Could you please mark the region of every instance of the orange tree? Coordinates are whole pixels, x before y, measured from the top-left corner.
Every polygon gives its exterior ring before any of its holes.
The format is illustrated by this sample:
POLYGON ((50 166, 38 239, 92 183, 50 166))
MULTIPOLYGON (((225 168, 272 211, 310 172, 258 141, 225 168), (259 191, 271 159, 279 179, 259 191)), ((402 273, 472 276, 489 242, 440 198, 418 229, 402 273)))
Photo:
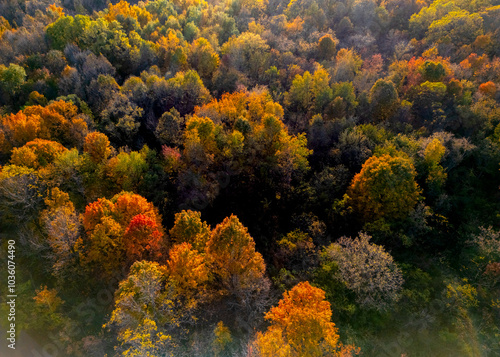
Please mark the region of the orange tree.
POLYGON ((342 346, 335 325, 331 320, 332 313, 329 302, 325 300, 325 292, 318 288, 313 287, 307 282, 301 282, 289 291, 285 292, 278 305, 273 307, 264 317, 271 322, 271 326, 263 333, 258 333, 254 343, 256 355, 264 357, 271 356, 309 357, 322 356, 351 356, 359 351, 352 346, 342 346))
POLYGON ((83 264, 91 269, 99 268, 103 276, 107 277, 123 269, 127 269, 135 260, 147 259, 158 260, 162 254, 164 242, 164 233, 161 224, 161 218, 156 208, 142 196, 126 192, 115 195, 111 200, 102 198, 86 206, 82 221, 85 235, 76 242, 76 249, 79 253, 83 264))

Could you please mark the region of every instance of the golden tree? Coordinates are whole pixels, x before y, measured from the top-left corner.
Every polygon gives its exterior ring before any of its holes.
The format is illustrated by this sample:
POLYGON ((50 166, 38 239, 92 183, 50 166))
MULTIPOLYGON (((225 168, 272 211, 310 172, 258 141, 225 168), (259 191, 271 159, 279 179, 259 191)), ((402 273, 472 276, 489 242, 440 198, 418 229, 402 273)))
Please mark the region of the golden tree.
POLYGON ((285 292, 278 305, 273 307, 264 317, 272 323, 265 333, 258 333, 254 345, 258 356, 308 357, 325 356, 350 356, 359 350, 351 346, 342 346, 335 325, 331 320, 332 313, 329 302, 325 300, 325 292, 318 288, 313 287, 307 282, 301 282, 289 291, 285 292))
POLYGON ((353 207, 365 220, 370 221, 383 218, 396 219, 405 218, 414 207, 420 198, 420 189, 415 180, 416 172, 414 167, 410 159, 402 156, 392 156, 386 154, 379 156, 373 156, 366 161, 363 165, 360 173, 356 174, 348 190, 348 194, 352 201, 353 207))
POLYGON ((255 242, 248 232, 247 228, 243 226, 235 214, 225 218, 222 223, 218 224, 212 232, 206 247, 206 253, 213 267, 213 271, 221 280, 223 286, 230 291, 251 289, 252 291, 264 277, 265 269, 265 264, 261 254, 255 251, 255 242))

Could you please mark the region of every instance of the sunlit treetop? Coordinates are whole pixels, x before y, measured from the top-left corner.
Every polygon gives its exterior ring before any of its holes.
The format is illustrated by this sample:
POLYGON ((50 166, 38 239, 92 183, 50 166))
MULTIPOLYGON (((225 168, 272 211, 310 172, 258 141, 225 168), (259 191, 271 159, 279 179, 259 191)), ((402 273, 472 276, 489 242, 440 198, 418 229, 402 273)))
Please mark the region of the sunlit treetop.
POLYGON ((272 323, 265 333, 258 333, 255 344, 260 356, 308 356, 351 356, 359 351, 352 346, 345 347, 340 344, 337 329, 331 320, 332 314, 330 304, 325 298, 325 291, 312 286, 307 282, 301 282, 289 291, 285 292, 277 307, 272 308, 264 317, 272 323))

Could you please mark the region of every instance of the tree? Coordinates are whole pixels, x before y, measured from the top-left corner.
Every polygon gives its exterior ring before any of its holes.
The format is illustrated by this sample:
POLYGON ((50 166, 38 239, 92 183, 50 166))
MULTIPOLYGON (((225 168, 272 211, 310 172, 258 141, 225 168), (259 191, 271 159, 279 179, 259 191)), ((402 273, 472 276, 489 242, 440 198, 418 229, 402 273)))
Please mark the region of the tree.
POLYGON ((205 87, 200 77, 196 71, 191 70, 184 72, 178 72, 175 76, 167 81, 167 89, 170 101, 167 110, 174 107, 182 116, 192 112, 196 106, 202 105, 209 101, 210 97, 209 91, 205 87))
POLYGON ((176 33, 173 29, 169 29, 166 35, 159 38, 156 42, 160 68, 164 71, 169 71, 176 72, 180 70, 187 70, 187 49, 185 41, 180 38, 181 34, 176 33))
POLYGON ((229 347, 233 341, 229 328, 226 327, 222 321, 220 321, 214 330, 215 337, 212 343, 212 349, 214 353, 215 357, 219 357, 229 355, 229 347))
POLYGON ((175 214, 175 220, 174 225, 169 232, 172 239, 177 243, 188 243, 195 249, 201 252, 203 252, 210 235, 211 230, 209 225, 205 222, 201 220, 201 213, 196 211, 184 210, 175 214))
POLYGON ((179 145, 182 140, 182 131, 184 124, 184 118, 181 118, 180 114, 175 108, 171 108, 170 110, 164 113, 159 119, 158 124, 155 131, 156 136, 162 144, 173 146, 174 145, 179 145))
POLYGON ((67 16, 61 16, 53 23, 47 26, 46 30, 46 34, 53 48, 57 50, 62 50, 70 43, 76 43, 80 37, 85 31, 91 22, 91 20, 88 16, 76 15, 75 17, 67 16))
POLYGON ((137 261, 131 267, 128 276, 120 284, 115 296, 115 308, 112 313, 109 321, 105 326, 109 327, 116 326, 118 330, 118 339, 123 356, 155 356, 166 351, 171 341, 171 337, 167 335, 162 327, 166 323, 175 323, 174 318, 172 291, 165 283, 165 277, 162 266, 155 262, 137 261))
POLYGON ((26 143, 33 140, 39 136, 42 122, 41 117, 33 115, 28 116, 21 111, 19 112, 15 114, 11 114, 1 117, 0 137, 2 138, 1 143, 1 149, 3 153, 9 153, 14 145, 14 147, 22 146, 26 143))
POLYGON ((43 201, 43 184, 38 173, 33 168, 21 167, 13 165, 6 165, 1 168, 0 175, 0 207, 3 214, 2 220, 4 223, 17 224, 31 221, 39 210, 43 201))
POLYGON ((163 240, 163 235, 161 226, 154 219, 143 214, 138 214, 132 218, 123 235, 123 242, 125 250, 126 259, 131 263, 140 259, 148 259, 153 261, 157 260, 162 256, 163 240))
POLYGON ((380 156, 373 156, 364 163, 360 172, 354 177, 348 190, 348 194, 352 200, 352 204, 357 213, 367 221, 377 220, 382 218, 390 220, 405 218, 414 207, 420 198, 420 189, 415 180, 416 172, 411 160, 403 156, 392 156, 385 154, 380 156))
POLYGON ((468 45, 472 43, 478 36, 483 35, 483 18, 478 14, 471 14, 465 10, 461 10, 459 11, 452 11, 442 18, 433 22, 429 27, 428 32, 428 37, 431 42, 443 43, 450 43, 456 46, 468 45))
POLYGON ((110 200, 103 198, 87 205, 82 219, 85 235, 78 240, 74 248, 79 254, 83 267, 95 272, 99 271, 100 278, 108 279, 114 274, 122 275, 123 270, 127 270, 134 261, 146 258, 157 259, 161 257, 164 243, 163 238, 163 229, 161 225, 161 218, 156 208, 142 196, 125 192, 116 195, 110 200))
POLYGON ((336 63, 335 65, 333 79, 337 82, 353 81, 354 77, 359 71, 363 62, 359 55, 352 50, 345 49, 339 50, 336 57, 336 63))
POLYGON ((45 200, 48 209, 43 210, 40 215, 40 221, 44 227, 47 236, 47 240, 52 252, 53 269, 56 276, 60 278, 64 277, 63 272, 66 268, 75 263, 76 259, 75 249, 75 244, 81 233, 81 220, 67 194, 56 187, 51 190, 49 195, 45 200))
POLYGON ((275 264, 278 267, 284 267, 289 270, 294 274, 299 276, 306 276, 308 270, 315 266, 317 259, 316 248, 311 237, 307 234, 297 229, 289 233, 277 242, 277 251, 274 257, 276 261, 275 264))
POLYGON ((206 81, 211 79, 214 73, 219 65, 219 57, 208 40, 202 37, 201 37, 192 42, 190 50, 190 54, 188 60, 192 67, 197 71, 201 78, 206 81))
POLYGON ((141 357, 146 356, 150 357, 162 355, 171 357, 173 354, 169 349, 172 337, 158 330, 157 325, 154 320, 146 318, 134 329, 128 329, 118 336, 118 340, 122 343, 123 352, 120 354, 125 357, 141 357))
POLYGON ((108 6, 108 11, 105 18, 109 23, 115 20, 120 20, 125 23, 124 19, 131 18, 138 21, 141 26, 145 26, 149 22, 152 20, 152 16, 147 10, 136 5, 131 5, 126 1, 123 0, 114 5, 110 3, 108 6))
POLYGON ((393 82, 380 79, 373 85, 370 91, 370 102, 373 108, 373 114, 377 121, 383 121, 391 118, 395 113, 397 109, 399 102, 398 94, 395 87, 393 82))
POLYGON ((272 323, 266 332, 257 334, 254 344, 258 356, 264 357, 279 356, 288 357, 311 356, 349 356, 357 354, 358 350, 352 346, 342 346, 339 342, 339 337, 336 326, 331 320, 332 313, 329 302, 325 300, 325 292, 318 288, 313 287, 307 282, 301 282, 289 291, 285 292, 278 305, 272 308, 264 317, 272 323))
POLYGON ((411 34, 418 39, 421 39, 425 34, 431 24, 436 20, 441 18, 450 12, 455 10, 459 10, 459 8, 456 3, 457 2, 444 0, 445 1, 436 1, 432 2, 429 6, 422 8, 419 13, 414 13, 411 17, 409 22, 409 26, 411 34))
POLYGON ((328 61, 332 59, 336 52, 336 44, 332 36, 328 34, 323 36, 319 39, 318 45, 319 55, 320 59, 328 61))
POLYGON ((169 277, 175 285, 179 292, 188 297, 190 297, 200 293, 204 289, 204 285, 209 279, 209 272, 203 255, 192 248, 191 244, 187 243, 182 243, 173 246, 169 252, 169 259, 167 262, 166 267, 169 277))
POLYGON ((385 310, 398 300, 402 289, 403 279, 401 271, 393 260, 392 256, 381 246, 369 242, 370 236, 362 232, 354 239, 343 237, 336 243, 332 244, 325 249, 326 256, 337 264, 339 269, 339 277, 347 286, 347 288, 355 292, 359 304, 365 307, 372 308, 379 310, 385 310))
POLYGON ((259 285, 264 278, 265 268, 265 264, 261 254, 255 251, 255 243, 253 239, 249 234, 247 228, 243 226, 235 214, 225 218, 222 223, 218 224, 211 233, 210 238, 206 246, 206 251, 213 273, 217 275, 221 282, 223 288, 232 293, 248 290, 260 290, 259 285))
POLYGON ((0 132, 3 132, 3 150, 8 152, 13 147, 19 147, 37 138, 42 139, 56 141, 63 145, 74 146, 81 148, 84 136, 86 135, 88 129, 84 118, 78 114, 78 109, 73 103, 60 100, 50 102, 47 106, 43 107, 39 105, 27 106, 21 111, 15 114, 10 114, 1 118, 0 132))
POLYGON ((125 152, 121 152, 116 156, 110 159, 106 164, 106 169, 109 177, 118 187, 118 189, 133 191, 138 189, 148 171, 149 167, 148 163, 146 159, 147 155, 150 150, 146 145, 140 152, 134 151, 129 153, 125 152))
POLYGON ((303 75, 296 75, 293 81, 289 91, 286 95, 285 99, 288 109, 292 112, 298 111, 310 115, 313 113, 322 113, 330 102, 333 100, 333 91, 329 84, 330 77, 327 71, 319 65, 312 76, 307 70, 303 75))
POLYGON ((497 93, 497 89, 496 85, 492 81, 488 81, 488 82, 483 83, 479 86, 478 91, 484 95, 489 97, 494 98, 496 93, 497 93))
POLYGON ((105 110, 101 112, 102 123, 101 124, 104 130, 114 141, 118 142, 132 144, 141 124, 140 119, 143 113, 143 109, 139 107, 128 99, 124 94, 117 93, 108 104, 105 110))
POLYGON ((110 144, 108 137, 104 134, 99 132, 93 132, 88 134, 85 138, 84 148, 84 152, 88 154, 92 162, 96 164, 103 163, 106 161, 111 153, 111 149, 110 144))
POLYGON ((262 39, 260 35, 248 32, 246 32, 237 37, 233 36, 222 46, 221 50, 222 54, 228 56, 233 66, 239 71, 247 74, 252 80, 256 81, 264 75, 265 70, 269 67, 268 63, 269 57, 268 51, 269 47, 264 39, 262 39))
POLYGON ((3 91, 5 93, 9 95, 15 95, 20 90, 21 86, 25 83, 26 77, 26 73, 25 69, 16 64, 11 63, 8 68, 3 65, 0 65, 0 87, 3 91))
POLYGON ((68 150, 58 142, 41 139, 35 139, 27 143, 23 146, 19 148, 14 148, 12 152, 11 163, 15 165, 35 168, 35 169, 46 166, 51 163, 60 155, 68 150))
POLYGON ((424 151, 424 160, 427 167, 428 175, 425 182, 429 185, 430 192, 435 194, 440 192, 441 187, 443 186, 446 180, 447 175, 444 169, 440 164, 446 150, 444 146, 438 138, 434 138, 431 142, 429 142, 424 151))

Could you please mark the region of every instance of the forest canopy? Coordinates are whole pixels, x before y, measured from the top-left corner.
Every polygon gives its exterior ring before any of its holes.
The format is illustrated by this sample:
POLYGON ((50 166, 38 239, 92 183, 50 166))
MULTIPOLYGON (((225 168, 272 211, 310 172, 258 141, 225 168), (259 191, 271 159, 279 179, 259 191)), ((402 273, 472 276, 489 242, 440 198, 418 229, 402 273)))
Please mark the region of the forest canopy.
MULTIPOLYGON (((0 233, 2 262, 16 261, 0 273, 4 282, 15 274, 17 348, 22 355, 79 356, 297 356, 499 356, 500 348, 500 0, 210 0, 0 0, 0 233)), ((1 304, 1 326, 8 326, 9 305, 1 304)), ((0 285, 2 298, 10 294, 6 283, 0 285)), ((2 342, 0 355, 13 352, 2 342)))

